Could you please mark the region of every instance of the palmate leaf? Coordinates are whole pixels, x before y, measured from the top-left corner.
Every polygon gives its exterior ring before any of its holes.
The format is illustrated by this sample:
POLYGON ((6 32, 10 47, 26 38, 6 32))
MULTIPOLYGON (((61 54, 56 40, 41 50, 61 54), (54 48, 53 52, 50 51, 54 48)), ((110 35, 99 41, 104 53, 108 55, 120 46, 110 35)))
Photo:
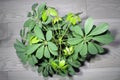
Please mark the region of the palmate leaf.
POLYGON ((91 42, 89 42, 88 45, 88 52, 91 54, 97 54, 98 52, 98 51, 95 45, 91 42))
POLYGON ((58 55, 58 51, 55 51, 49 48, 49 52, 50 51, 52 55, 57 56, 58 55))
POLYGON ((50 50, 55 51, 59 50, 58 49, 58 47, 52 42, 48 42, 48 46, 50 50))
POLYGON ((18 51, 16 51, 17 55, 20 59, 23 64, 26 64, 27 60, 28 62, 28 57, 25 53, 18 51))
POLYGON ((82 56, 86 56, 87 52, 87 45, 88 44, 85 43, 81 44, 82 48, 81 46, 80 55, 82 56))
POLYGON ((49 15, 46 21, 47 22, 41 22, 46 25, 52 22, 52 17, 50 16, 49 15))
POLYGON ((51 40, 52 38, 52 31, 50 30, 48 30, 46 34, 46 37, 47 41, 51 40))
POLYGON ((93 19, 92 18, 88 18, 85 22, 85 23, 84 27, 85 31, 86 36, 91 30, 93 26, 93 19))
POLYGON ((107 23, 103 23, 99 25, 94 29, 93 30, 90 34, 91 35, 97 35, 102 33, 108 30, 108 24, 107 23))
POLYGON ((36 3, 32 5, 32 10, 35 11, 35 10, 38 5, 38 3, 36 3))
POLYGON ((35 35, 41 40, 41 39, 45 40, 44 35, 40 28, 41 27, 35 26, 34 31, 35 35))
POLYGON ((38 11, 37 9, 38 13, 38 17, 40 20, 41 16, 41 15, 45 8, 46 4, 47 3, 43 3, 39 6, 38 7, 38 11))
POLYGON ((95 43, 94 44, 98 50, 99 53, 103 53, 104 51, 104 49, 99 45, 95 43))
POLYGON ((36 56, 39 60, 40 59, 43 57, 44 51, 44 46, 42 46, 37 50, 36 55, 36 56))
POLYGON ((71 45, 74 45, 79 43, 83 40, 79 38, 69 38, 67 42, 68 43, 71 45))
POLYGON ((48 8, 48 10, 47 10, 50 15, 53 16, 57 16, 58 15, 56 10, 53 8, 48 8))
POLYGON ((80 25, 76 25, 75 27, 74 25, 73 31, 76 31, 74 32, 80 35, 83 36, 83 32, 80 25))
POLYGON ((50 53, 48 47, 46 46, 44 51, 44 55, 46 58, 50 58, 50 53))
POLYGON ((111 43, 114 39, 112 35, 108 32, 106 34, 93 37, 92 39, 99 42, 103 44, 107 44, 111 43))
POLYGON ((35 50, 36 52, 36 49, 42 44, 32 44, 34 45, 29 45, 27 48, 26 52, 25 53, 29 55, 33 53, 35 50))
POLYGON ((34 27, 36 23, 34 20, 30 19, 29 18, 26 22, 25 20, 24 27, 28 27, 29 31, 31 31, 34 27))

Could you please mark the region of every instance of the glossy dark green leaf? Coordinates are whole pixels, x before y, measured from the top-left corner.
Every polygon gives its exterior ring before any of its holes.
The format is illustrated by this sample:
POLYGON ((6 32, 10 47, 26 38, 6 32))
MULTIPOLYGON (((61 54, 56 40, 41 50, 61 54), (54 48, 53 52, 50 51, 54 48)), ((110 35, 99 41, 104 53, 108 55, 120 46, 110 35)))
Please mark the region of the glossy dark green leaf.
POLYGON ((36 56, 39 60, 40 59, 43 57, 44 51, 44 46, 42 46, 37 50, 36 55, 36 56))
POLYGON ((36 49, 41 45, 39 44, 35 44, 28 46, 28 47, 25 53, 27 53, 29 55, 33 53, 35 50, 36 52, 36 49))
POLYGON ((41 39, 45 40, 44 35, 39 26, 35 26, 34 31, 35 35, 41 40, 41 39))
POLYGON ((86 36, 91 30, 93 26, 93 19, 92 18, 88 18, 85 22, 85 23, 84 27, 85 31, 86 36))
POLYGON ((83 32, 81 28, 81 26, 77 25, 73 27, 75 28, 74 29, 75 33, 79 34, 79 35, 83 36, 83 32))
POLYGON ((89 42, 88 45, 88 50, 90 54, 97 54, 98 52, 98 51, 95 45, 91 42, 89 42))
POLYGON ((103 23, 99 25, 94 29, 93 30, 90 34, 91 35, 97 35, 102 33, 108 30, 108 24, 107 23, 103 23))
POLYGON ((47 46, 45 48, 44 55, 46 58, 50 58, 50 53, 47 46))
POLYGON ((108 44, 112 42, 114 40, 113 36, 109 33, 106 33, 108 34, 97 36, 93 37, 93 40, 97 41, 104 44, 108 44))
POLYGON ((69 38, 67 42, 68 43, 71 45, 74 45, 79 43, 83 40, 79 38, 69 38))
POLYGON ((58 47, 52 42, 48 42, 48 48, 52 50, 53 51, 59 50, 58 49, 58 47))
POLYGON ((46 34, 46 37, 47 41, 51 40, 52 38, 52 31, 50 30, 48 30, 46 34))

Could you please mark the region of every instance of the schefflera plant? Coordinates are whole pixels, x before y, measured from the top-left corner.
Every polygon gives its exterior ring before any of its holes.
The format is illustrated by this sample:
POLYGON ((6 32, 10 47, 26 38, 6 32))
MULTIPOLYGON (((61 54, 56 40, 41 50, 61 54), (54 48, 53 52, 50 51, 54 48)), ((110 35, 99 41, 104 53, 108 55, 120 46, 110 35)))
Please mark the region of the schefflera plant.
POLYGON ((28 13, 28 17, 29 19, 25 21, 24 25, 20 32, 21 40, 19 40, 17 39, 15 44, 14 45, 17 54, 23 64, 29 64, 33 67, 37 67, 37 69, 38 73, 42 73, 44 77, 52 76, 55 74, 63 76, 67 76, 69 75, 71 76, 75 74, 76 73, 76 69, 79 69, 81 62, 84 62, 89 54, 94 55, 105 52, 104 51, 104 49, 102 47, 103 44, 108 44, 112 42, 113 40, 113 38, 109 30, 108 29, 108 25, 107 23, 103 23, 97 26, 96 27, 93 23, 93 19, 92 18, 88 18, 85 22, 84 27, 82 27, 81 20, 78 13, 76 14, 72 13, 68 13, 68 14, 62 17, 59 16, 57 11, 55 8, 47 6, 46 3, 42 3, 41 5, 38 5, 38 3, 34 3, 32 7, 32 12, 30 12, 28 13))

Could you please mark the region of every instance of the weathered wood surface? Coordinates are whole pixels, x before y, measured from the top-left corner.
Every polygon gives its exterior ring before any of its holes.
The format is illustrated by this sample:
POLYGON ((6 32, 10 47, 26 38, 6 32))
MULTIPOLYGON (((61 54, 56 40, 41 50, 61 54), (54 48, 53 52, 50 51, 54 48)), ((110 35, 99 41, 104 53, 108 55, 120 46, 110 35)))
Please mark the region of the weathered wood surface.
MULTIPOLYGON (((120 80, 120 0, 73 0, 65 0, 61 1, 55 0, 43 0, 50 6, 56 7, 59 11, 61 16, 67 13, 68 12, 83 12, 83 14, 81 15, 83 19, 86 19, 86 17, 90 16, 94 18, 95 18, 95 24, 98 24, 102 22, 108 22, 110 26, 110 30, 114 36, 115 37, 115 41, 109 45, 103 47, 109 49, 108 53, 103 55, 98 55, 89 62, 87 62, 84 64, 86 65, 79 69, 81 70, 78 74, 73 77, 74 79, 75 80, 120 80)), ((21 29, 24 22, 27 18, 26 17, 27 12, 30 11, 31 7, 32 4, 36 2, 40 3, 44 1, 42 0, 0 0, 0 80, 43 80, 43 77, 38 75, 35 71, 34 73, 31 69, 26 69, 21 63, 15 52, 15 50, 13 47, 13 42, 14 44, 16 38, 19 38, 19 30, 21 29)), ((60 79, 60 77, 55 76, 54 80, 56 80, 60 79)), ((49 80, 53 80, 51 77, 49 80)))

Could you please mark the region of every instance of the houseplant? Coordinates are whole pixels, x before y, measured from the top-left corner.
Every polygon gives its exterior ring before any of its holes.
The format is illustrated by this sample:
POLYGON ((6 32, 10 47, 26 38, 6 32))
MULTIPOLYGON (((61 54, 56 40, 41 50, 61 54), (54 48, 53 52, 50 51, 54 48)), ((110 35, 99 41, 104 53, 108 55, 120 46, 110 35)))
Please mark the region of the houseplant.
POLYGON ((81 62, 82 62, 86 61, 86 57, 89 55, 93 55, 100 54, 104 52, 104 50, 102 47, 102 45, 111 43, 113 41, 113 37, 108 29, 108 24, 106 23, 101 23, 101 24, 96 26, 96 25, 93 24, 93 18, 88 18, 85 22, 84 27, 83 27, 81 19, 79 16, 79 14, 69 13, 66 15, 62 17, 59 16, 57 11, 55 8, 46 6, 46 3, 41 3, 43 4, 39 5, 36 3, 32 5, 32 12, 29 12, 28 15, 28 20, 26 20, 23 27, 20 31, 21 40, 16 40, 16 42, 14 45, 17 54, 21 61, 25 64, 29 63, 32 67, 37 67, 38 73, 42 73, 44 77, 52 76, 55 74, 63 76, 70 76, 75 75, 76 72, 75 69, 79 69, 81 62))

